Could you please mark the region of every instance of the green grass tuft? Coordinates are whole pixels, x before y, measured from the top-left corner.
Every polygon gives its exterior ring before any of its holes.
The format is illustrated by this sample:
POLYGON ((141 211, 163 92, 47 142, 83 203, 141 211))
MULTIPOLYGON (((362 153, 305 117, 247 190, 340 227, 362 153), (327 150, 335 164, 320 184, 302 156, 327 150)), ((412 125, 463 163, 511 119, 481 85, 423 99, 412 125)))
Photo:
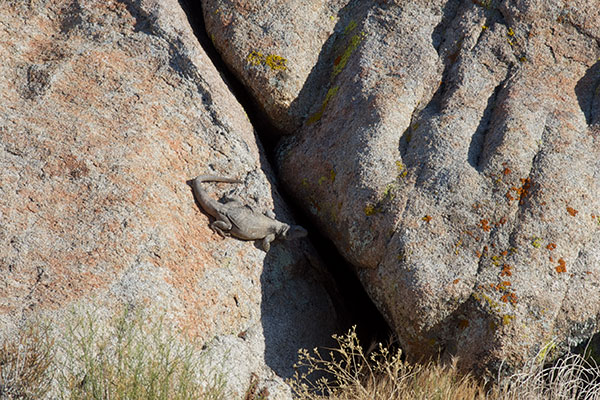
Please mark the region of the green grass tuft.
POLYGON ((65 356, 59 379, 61 399, 121 399, 136 400, 149 399, 164 400, 223 399, 224 381, 218 376, 213 376, 205 386, 198 383, 204 381, 209 377, 202 376, 202 361, 194 354, 198 351, 193 345, 179 340, 166 325, 163 317, 153 318, 142 312, 133 313, 125 309, 121 314, 107 322, 102 322, 96 315, 89 313, 83 316, 75 316, 68 325, 62 350, 65 356))

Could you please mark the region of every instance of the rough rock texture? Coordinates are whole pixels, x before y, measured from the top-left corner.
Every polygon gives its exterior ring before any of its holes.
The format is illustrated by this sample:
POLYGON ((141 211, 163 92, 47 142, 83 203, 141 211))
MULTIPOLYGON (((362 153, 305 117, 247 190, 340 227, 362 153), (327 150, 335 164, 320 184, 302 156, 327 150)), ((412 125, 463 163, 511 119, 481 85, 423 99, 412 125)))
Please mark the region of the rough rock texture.
POLYGON ((203 12, 206 23, 206 29, 216 47, 231 69, 246 86, 252 95, 270 118, 271 122, 284 133, 290 133, 302 123, 323 82, 318 78, 323 76, 324 70, 315 67, 323 47, 330 36, 337 21, 339 11, 347 4, 349 0, 279 0, 257 1, 235 0, 202 0, 203 12), (310 86, 305 84, 309 75, 315 77, 310 86))
MULTIPOLYGON (((460 356, 462 365, 495 368, 503 360, 516 367, 554 338, 563 349, 587 338, 598 329, 600 306, 600 121, 600 1, 437 1, 408 1, 350 2, 336 17, 332 35, 310 60, 319 60, 301 90, 289 90, 289 96, 299 95, 292 103, 314 103, 296 136, 281 143, 279 157, 283 179, 342 253, 353 265, 371 296, 396 331, 405 350, 414 357, 442 354, 460 356), (323 85, 318 98, 310 88, 323 85)), ((273 20, 243 24, 223 19, 216 29, 209 11, 205 11, 211 31, 237 32, 295 23, 286 13, 273 14, 273 20)), ((248 50, 233 39, 224 57, 236 72, 247 59, 248 50)), ((267 95, 280 88, 278 80, 265 90, 260 82, 245 79, 251 90, 267 95)), ((288 49, 273 33, 275 55, 288 49)), ((329 22, 319 22, 322 31, 330 31, 329 22)), ((262 3, 257 1, 246 7, 255 11, 262 3)), ((274 97, 262 101, 265 110, 274 97)))
MULTIPOLYGON (((267 255, 253 243, 221 238, 209 229, 209 218, 199 208, 186 181, 204 172, 242 178, 243 185, 206 185, 218 195, 232 191, 260 211, 274 209, 278 218, 291 223, 290 214, 274 186, 271 169, 261 154, 251 124, 195 38, 177 1, 34 0, 0 2, 0 219, 0 326, 4 335, 33 313, 44 312, 57 316, 75 302, 96 302, 100 308, 116 302, 137 305, 152 303, 174 317, 189 336, 205 341, 228 334, 246 356, 228 361, 241 373, 239 380, 249 382, 251 371, 269 380, 274 398, 288 398, 280 377, 290 376, 297 349, 323 345, 336 328, 336 317, 331 300, 320 281, 320 264, 307 240, 275 244, 267 255), (246 331, 254 331, 251 342, 244 339, 246 331)), ((232 389, 241 393, 246 388, 237 386, 232 389)))

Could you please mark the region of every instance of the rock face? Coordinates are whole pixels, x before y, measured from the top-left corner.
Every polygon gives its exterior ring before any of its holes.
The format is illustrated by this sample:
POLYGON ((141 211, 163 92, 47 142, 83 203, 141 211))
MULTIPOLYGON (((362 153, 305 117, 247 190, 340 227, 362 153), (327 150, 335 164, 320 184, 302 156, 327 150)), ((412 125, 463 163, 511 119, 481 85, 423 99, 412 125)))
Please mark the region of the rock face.
POLYGON ((202 0, 203 12, 206 23, 206 28, 215 46, 229 66, 237 75, 270 118, 272 124, 284 133, 290 133, 302 123, 308 110, 324 83, 320 78, 325 75, 327 66, 318 62, 322 50, 332 33, 340 11, 347 4, 349 0, 328 0, 294 1, 270 0, 266 1, 224 0, 202 0), (313 77, 311 85, 305 85, 309 76, 313 77))
POLYGON ((253 243, 221 238, 209 229, 209 217, 200 210, 186 181, 205 172, 242 178, 243 185, 206 185, 217 197, 231 191, 259 210, 275 210, 278 219, 291 223, 291 216, 273 184, 273 174, 256 141, 250 122, 192 33, 186 17, 177 1, 34 0, 4 2, 0 10, 0 99, 3 106, 0 114, 0 328, 5 335, 30 315, 41 311, 57 317, 73 302, 96 303, 101 308, 117 303, 133 305, 153 304, 173 316, 188 335, 218 347, 221 342, 245 357, 222 362, 235 371, 239 385, 231 390, 243 393, 253 371, 266 380, 273 399, 290 396, 280 378, 290 376, 297 349, 322 345, 338 327, 334 308, 320 279, 321 265, 308 241, 274 243, 268 255, 253 243))
MULTIPOLYGON (((270 73, 263 65, 261 79, 250 79, 255 70, 249 59, 249 48, 237 39, 262 29, 271 54, 287 54, 289 43, 280 41, 276 27, 292 25, 297 33, 296 14, 272 13, 272 19, 237 22, 244 12, 269 13, 263 2, 244 2, 246 8, 224 1, 205 9, 208 28, 225 57, 275 121, 285 112, 271 110, 269 105, 289 95, 293 104, 311 104, 295 137, 284 139, 279 149, 280 172, 286 184, 342 253, 354 265, 363 284, 398 335, 403 347, 411 356, 458 355, 464 367, 496 368, 502 360, 516 368, 554 338, 562 349, 584 340, 597 330, 600 307, 600 57, 600 2, 548 1, 471 1, 351 2, 333 16, 334 27, 325 19, 319 20, 320 32, 333 32, 318 51, 304 60, 317 60, 300 89, 283 86, 277 78, 264 85, 270 73)), ((317 28, 311 28, 304 41, 311 43, 317 28)), ((296 7, 295 2, 285 2, 287 10, 296 7)))

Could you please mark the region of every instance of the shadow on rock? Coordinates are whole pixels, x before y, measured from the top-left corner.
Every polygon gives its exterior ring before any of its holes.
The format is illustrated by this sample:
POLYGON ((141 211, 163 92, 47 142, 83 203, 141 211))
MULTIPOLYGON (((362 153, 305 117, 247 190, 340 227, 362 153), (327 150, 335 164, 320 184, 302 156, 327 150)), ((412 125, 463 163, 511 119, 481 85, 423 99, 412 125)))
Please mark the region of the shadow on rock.
POLYGON ((585 116, 587 125, 600 124, 600 61, 597 61, 592 67, 588 69, 586 73, 578 82, 575 88, 575 91, 579 105, 585 116))

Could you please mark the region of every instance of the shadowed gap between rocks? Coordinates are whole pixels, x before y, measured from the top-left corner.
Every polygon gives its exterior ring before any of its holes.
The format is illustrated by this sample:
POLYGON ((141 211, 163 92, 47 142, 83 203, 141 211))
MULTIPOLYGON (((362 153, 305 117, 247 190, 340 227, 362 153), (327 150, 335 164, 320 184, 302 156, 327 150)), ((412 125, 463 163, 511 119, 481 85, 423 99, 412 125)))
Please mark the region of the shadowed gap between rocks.
POLYGON ((488 134, 492 120, 492 116, 500 92, 503 88, 507 78, 506 78, 496 86, 489 98, 481 119, 471 139, 468 151, 468 162, 470 166, 481 172, 480 161, 481 155, 483 151, 486 135, 488 134))
POLYGON ((441 47, 444 41, 443 36, 449 25, 454 21, 458 14, 460 7, 460 1, 448 1, 444 6, 443 10, 443 14, 441 22, 435 27, 432 33, 432 44, 439 56, 440 52, 441 47))
MULTIPOLYGON (((392 331, 366 293, 351 267, 337 251, 331 241, 320 233, 298 206, 291 202, 281 186, 280 190, 290 205, 298 223, 309 230, 309 238, 326 266, 330 277, 323 285, 329 293, 343 326, 340 333, 344 333, 353 325, 357 325, 357 333, 364 348, 376 342, 388 343, 392 337, 392 331)), ((206 32, 200 3, 189 0, 179 0, 200 44, 224 79, 230 90, 246 111, 251 122, 260 138, 259 147, 264 148, 266 159, 275 167, 273 153, 281 133, 267 121, 268 119, 240 81, 230 72, 211 42, 206 32)), ((270 299, 266 297, 263 289, 262 321, 264 326, 264 334, 266 343, 265 361, 279 376, 288 377, 291 366, 276 365, 275 361, 281 358, 281 349, 276 346, 285 341, 284 333, 292 331, 296 322, 286 320, 284 310, 272 310, 270 299), (286 325, 282 330, 280 324, 286 325)), ((267 261, 265 267, 261 279, 263 287, 268 287, 270 281, 267 261)), ((292 355, 295 361, 296 352, 292 355)), ((323 342, 323 346, 330 345, 323 342)), ((269 260, 269 254, 265 260, 269 260)))
MULTIPOLYGON (((444 7, 442 11, 442 19, 434 29, 431 35, 431 42, 444 66, 441 74, 440 83, 426 104, 416 108, 413 112, 411 116, 410 124, 400 137, 398 149, 402 157, 405 158, 410 150, 410 140, 416 128, 421 120, 427 120, 433 116, 439 114, 441 109, 442 101, 446 93, 448 78, 455 56, 450 56, 442 51, 445 40, 443 34, 458 16, 460 11, 460 2, 456 1, 449 1, 444 7)), ((406 163, 409 168, 415 166, 406 159, 406 163)))
POLYGON ((586 122, 589 125, 600 125, 600 61, 598 61, 590 68, 586 72, 584 76, 580 79, 575 87, 575 91, 579 105, 585 116, 586 122))

